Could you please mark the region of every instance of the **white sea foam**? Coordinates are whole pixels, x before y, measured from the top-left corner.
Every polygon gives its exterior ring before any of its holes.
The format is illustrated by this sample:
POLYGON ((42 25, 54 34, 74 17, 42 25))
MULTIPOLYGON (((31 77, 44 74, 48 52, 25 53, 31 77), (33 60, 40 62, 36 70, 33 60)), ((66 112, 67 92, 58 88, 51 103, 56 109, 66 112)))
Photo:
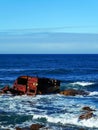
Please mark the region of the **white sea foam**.
POLYGON ((83 82, 78 82, 70 83, 74 86, 77 85, 84 86, 82 87, 92 85, 95 83, 91 82, 87 82, 81 81, 83 82))
POLYGON ((98 128, 98 117, 94 117, 90 119, 86 120, 85 119, 83 120, 79 120, 78 117, 80 116, 74 116, 76 115, 65 113, 67 114, 59 115, 51 115, 53 116, 45 115, 34 115, 33 117, 34 119, 38 119, 45 118, 48 122, 53 123, 58 123, 64 125, 68 124, 80 126, 90 127, 93 128, 93 127, 98 128))
POLYGON ((9 129, 12 130, 16 130, 15 127, 14 129, 12 125, 8 125, 6 126, 0 125, 0 129, 5 130, 9 129))
MULTIPOLYGON (((78 99, 75 97, 66 97, 58 94, 56 95, 39 95, 35 97, 27 96, 26 95, 22 96, 14 96, 14 97, 10 95, 1 95, 0 98, 0 111, 3 112, 3 111, 9 114, 10 113, 14 113, 19 115, 19 117, 24 115, 26 116, 30 116, 30 119, 24 122, 21 122, 21 124, 16 124, 16 126, 22 126, 22 127, 30 125, 34 120, 44 118, 48 121, 46 122, 58 124, 59 123, 63 125, 70 124, 79 126, 94 127, 98 128, 98 112, 94 114, 97 115, 97 117, 94 117, 88 120, 81 120, 81 121, 78 119, 81 113, 81 110, 85 105, 89 106, 88 98, 84 100, 84 98, 78 98, 78 99), (3 108, 7 107, 6 108, 6 109, 3 108)), ((92 105, 90 102, 90 107, 96 109, 97 109, 97 105, 92 102, 92 105)), ((14 124, 13 127, 11 128, 14 128, 14 124)))
POLYGON ((98 96, 98 91, 93 91, 95 92, 90 92, 89 95, 92 96, 98 96))

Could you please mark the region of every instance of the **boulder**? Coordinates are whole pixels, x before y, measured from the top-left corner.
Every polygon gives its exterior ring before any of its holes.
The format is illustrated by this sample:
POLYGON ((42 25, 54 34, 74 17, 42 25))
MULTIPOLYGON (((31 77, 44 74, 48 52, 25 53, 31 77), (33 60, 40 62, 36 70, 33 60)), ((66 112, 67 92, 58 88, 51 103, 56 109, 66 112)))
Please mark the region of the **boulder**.
POLYGON ((22 130, 22 128, 16 127, 16 130, 22 130))
POLYGON ((82 95, 88 95, 88 93, 82 90, 70 89, 62 91, 59 93, 67 96, 71 96, 82 95))
POLYGON ((62 91, 59 93, 67 96, 75 96, 77 93, 77 91, 73 89, 69 89, 67 90, 62 91))
POLYGON ((45 126, 38 124, 32 124, 32 125, 24 128, 16 127, 16 130, 38 130, 43 127, 45 126))
POLYGON ((95 110, 87 106, 86 106, 82 108, 82 110, 90 112, 91 111, 95 111, 95 110))
POLYGON ((30 126, 30 130, 38 130, 43 127, 45 126, 38 124, 33 124, 30 126))
POLYGON ((16 126, 16 130, 30 130, 30 128, 28 127, 23 128, 17 127, 16 126))
POLYGON ((79 116, 80 121, 81 120, 85 119, 89 119, 93 117, 93 113, 92 112, 89 112, 85 113, 79 116))

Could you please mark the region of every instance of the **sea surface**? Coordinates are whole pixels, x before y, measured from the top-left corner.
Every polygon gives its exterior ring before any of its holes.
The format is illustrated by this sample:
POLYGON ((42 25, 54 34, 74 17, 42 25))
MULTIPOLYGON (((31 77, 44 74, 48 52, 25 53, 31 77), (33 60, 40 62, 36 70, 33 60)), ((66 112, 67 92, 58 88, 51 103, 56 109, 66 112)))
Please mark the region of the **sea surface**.
POLYGON ((5 95, 7 94, 0 95, 0 130, 4 130, 9 128, 10 130, 14 130, 16 126, 23 127, 29 126, 34 123, 39 123, 44 125, 50 129, 48 130, 77 130, 81 129, 88 130, 98 130, 98 55, 71 55, 73 54, 67 55, 44 55, 39 55, 41 54, 35 55, 10 55, 4 54, 6 55, 0 55, 0 88, 4 87, 6 85, 12 86, 16 78, 23 75, 34 76, 53 78, 61 80, 61 82, 60 89, 63 90, 67 89, 72 88, 79 90, 83 90, 89 92, 89 96, 82 96, 78 95, 73 97, 74 96, 66 96, 58 94, 44 95, 38 95, 34 97, 30 96, 22 95, 24 96, 19 96, 5 95), (88 106, 97 111, 94 111, 94 115, 95 116, 90 119, 84 120, 79 120, 79 117, 83 112, 81 107, 88 106))

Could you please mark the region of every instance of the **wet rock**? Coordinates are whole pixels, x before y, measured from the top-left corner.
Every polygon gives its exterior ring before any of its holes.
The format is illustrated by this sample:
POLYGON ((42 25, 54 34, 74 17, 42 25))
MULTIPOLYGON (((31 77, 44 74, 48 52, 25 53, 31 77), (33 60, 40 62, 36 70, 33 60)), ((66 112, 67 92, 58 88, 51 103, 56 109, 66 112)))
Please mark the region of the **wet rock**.
POLYGON ((33 124, 30 126, 30 130, 38 130, 43 127, 45 126, 38 124, 33 124))
MULTIPOLYGON (((32 124, 32 125, 24 128, 16 127, 16 130, 38 130, 43 127, 45 126, 38 124, 32 124)), ((43 128, 43 130, 44 130, 44 129, 43 128)))
POLYGON ((95 116, 93 113, 93 111, 96 111, 88 106, 86 106, 82 108, 82 109, 84 113, 79 116, 80 121, 81 120, 85 119, 89 119, 95 116))
POLYGON ((91 112, 86 112, 88 113, 85 113, 79 116, 80 121, 81 120, 85 119, 89 119, 93 117, 95 115, 91 112))
POLYGON ((86 130, 84 128, 80 128, 79 130, 86 130))
POLYGON ((62 94, 68 96, 75 96, 77 93, 77 91, 73 89, 68 89, 70 90, 65 90, 60 92, 60 94, 62 94))
POLYGON ((82 110, 87 111, 91 112, 89 111, 95 111, 95 110, 87 106, 86 106, 82 108, 82 110))
POLYGON ((16 127, 16 130, 22 130, 22 128, 16 127))
POLYGON ((82 95, 88 95, 88 93, 82 90, 69 89, 67 90, 62 91, 59 93, 67 96, 69 96, 82 95))

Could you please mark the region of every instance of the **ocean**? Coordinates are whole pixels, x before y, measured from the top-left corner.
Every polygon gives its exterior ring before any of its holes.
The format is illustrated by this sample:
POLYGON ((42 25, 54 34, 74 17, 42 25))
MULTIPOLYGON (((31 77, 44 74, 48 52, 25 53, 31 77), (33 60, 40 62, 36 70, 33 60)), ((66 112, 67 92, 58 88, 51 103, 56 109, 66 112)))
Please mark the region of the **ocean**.
POLYGON ((87 130, 98 130, 98 55, 92 54, 94 55, 88 54, 67 54, 49 54, 27 54, 29 55, 23 54, 1 54, 0 57, 0 88, 4 87, 6 85, 12 86, 17 77, 24 75, 44 77, 58 79, 62 82, 61 83, 60 87, 61 91, 64 90, 71 88, 79 90, 83 90, 89 92, 89 95, 81 96, 80 95, 74 96, 66 96, 58 94, 44 95, 38 95, 34 97, 30 96, 22 95, 24 96, 19 96, 5 95, 7 94, 0 95, 0 130, 10 129, 11 130, 15 130, 16 127, 24 127, 29 126, 34 123, 39 123, 44 125, 51 130, 78 130, 82 129, 87 130), (94 114, 95 116, 89 119, 79 120, 79 116, 83 113, 82 108, 86 106, 89 106, 90 108, 95 109, 94 114))

